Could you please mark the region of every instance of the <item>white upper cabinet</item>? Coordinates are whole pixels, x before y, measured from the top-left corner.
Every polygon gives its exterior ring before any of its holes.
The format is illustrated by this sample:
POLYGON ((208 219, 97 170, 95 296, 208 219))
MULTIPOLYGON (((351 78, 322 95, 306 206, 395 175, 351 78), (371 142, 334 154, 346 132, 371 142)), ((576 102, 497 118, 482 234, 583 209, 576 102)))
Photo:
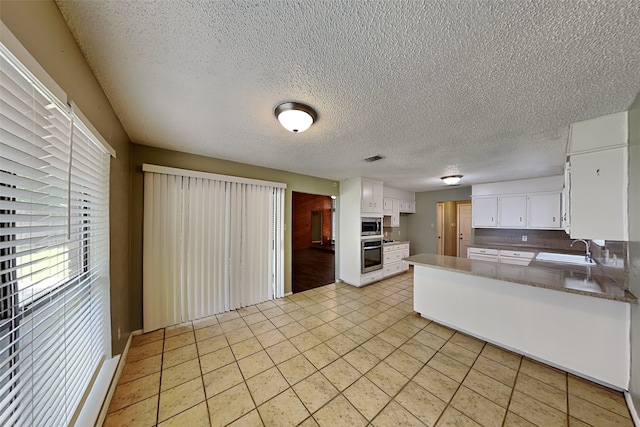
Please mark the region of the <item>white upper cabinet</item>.
POLYGON ((406 201, 406 208, 404 212, 405 213, 416 213, 416 202, 414 201, 406 201))
POLYGON ((572 124, 570 130, 569 163, 568 168, 570 234, 572 238, 613 240, 624 241, 628 240, 628 219, 627 215, 628 201, 628 149, 629 133, 628 112, 625 111, 572 124))
POLYGON ((498 201, 499 207, 499 227, 504 228, 525 228, 527 224, 527 195, 511 195, 509 196, 500 196, 498 201))
POLYGON ((370 213, 383 214, 383 182, 362 178, 361 183, 361 213, 370 213))
POLYGON ((388 227, 400 227, 400 213, 399 209, 400 205, 400 201, 398 200, 392 199, 392 210, 391 215, 385 215, 383 222, 383 226, 388 227))
POLYGON ((392 213, 393 203, 393 199, 385 197, 383 199, 383 210, 386 216, 387 215, 391 215, 392 213))
POLYGON ((472 212, 474 228, 545 229, 562 229, 562 189, 564 182, 564 176, 551 176, 548 177, 474 185, 472 189, 472 212))
POLYGON ((570 212, 571 226, 570 233, 572 238, 591 239, 600 239, 624 241, 628 240, 627 197, 627 163, 627 148, 623 147, 570 156, 571 185, 570 190, 570 212))
POLYGON ((498 224, 498 196, 484 196, 482 197, 472 197, 472 226, 475 228, 496 227, 498 224))
MULTIPOLYGON (((416 213, 415 193, 408 191, 385 186, 384 189, 384 203, 383 212, 385 216, 398 215, 398 219, 400 214, 411 213, 416 213), (398 204, 398 208, 394 208, 394 204, 398 204)), ((398 223, 399 225, 399 218, 398 223)))
POLYGON ((562 229, 562 223, 561 219, 562 199, 561 192, 554 192, 552 193, 545 193, 531 194, 527 196, 527 227, 537 229, 562 229))
POLYGON ((584 121, 571 124, 570 128, 569 155, 580 153, 627 146, 628 142, 628 112, 624 111, 584 121))

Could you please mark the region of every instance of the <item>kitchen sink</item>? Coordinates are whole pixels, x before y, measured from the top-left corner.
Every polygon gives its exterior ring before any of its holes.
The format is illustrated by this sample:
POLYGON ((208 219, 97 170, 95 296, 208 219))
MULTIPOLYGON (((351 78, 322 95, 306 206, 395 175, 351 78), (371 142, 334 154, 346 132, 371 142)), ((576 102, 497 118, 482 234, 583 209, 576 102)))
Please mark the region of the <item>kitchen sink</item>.
POLYGON ((586 260, 584 255, 573 255, 569 254, 553 253, 541 252, 536 256, 536 260, 548 262, 564 263, 568 264, 583 265, 596 265, 595 261, 590 261, 586 260))

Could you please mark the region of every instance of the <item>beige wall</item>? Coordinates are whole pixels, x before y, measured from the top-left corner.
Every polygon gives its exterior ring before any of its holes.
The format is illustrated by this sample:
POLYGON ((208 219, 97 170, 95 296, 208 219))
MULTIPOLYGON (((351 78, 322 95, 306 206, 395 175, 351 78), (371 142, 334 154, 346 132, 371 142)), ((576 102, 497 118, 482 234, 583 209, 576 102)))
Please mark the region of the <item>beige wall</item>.
POLYGON ((471 196, 471 187, 462 187, 435 191, 416 193, 416 213, 411 215, 407 215, 407 237, 411 242, 411 254, 426 253, 437 253, 437 211, 436 206, 438 202, 469 200, 471 196))
MULTIPOLYGON (((640 95, 639 93, 629 113, 629 186, 628 190, 629 198, 628 218, 629 226, 628 260, 629 264, 628 273, 628 288, 636 297, 640 296, 640 95)), ((631 377, 629 389, 633 397, 636 410, 640 411, 640 305, 634 303, 631 307, 631 377)))
POLYGON ((285 292, 291 292, 291 243, 292 191, 322 195, 339 195, 339 182, 288 172, 213 158, 133 144, 131 148, 131 275, 130 280, 132 285, 131 294, 131 318, 134 329, 142 327, 142 246, 143 214, 143 181, 142 164, 146 163, 213 173, 279 182, 287 184, 285 203, 285 292))
POLYGON ((114 354, 121 353, 131 330, 129 312, 129 139, 88 65, 54 2, 48 1, 3 1, 0 5, 0 19, 43 68, 68 95, 68 101, 73 101, 92 124, 117 152, 117 158, 111 161, 110 199, 111 289, 112 342, 114 354), (117 339, 118 327, 121 331, 121 340, 117 339))

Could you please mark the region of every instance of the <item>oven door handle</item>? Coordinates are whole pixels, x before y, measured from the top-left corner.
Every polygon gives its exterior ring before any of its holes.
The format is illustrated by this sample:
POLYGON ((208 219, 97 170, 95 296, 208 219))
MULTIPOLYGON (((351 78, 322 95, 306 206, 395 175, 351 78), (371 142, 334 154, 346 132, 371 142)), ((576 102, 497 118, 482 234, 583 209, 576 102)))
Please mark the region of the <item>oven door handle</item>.
POLYGON ((369 246, 363 247, 363 250, 369 250, 382 248, 382 245, 377 245, 379 246, 369 246))

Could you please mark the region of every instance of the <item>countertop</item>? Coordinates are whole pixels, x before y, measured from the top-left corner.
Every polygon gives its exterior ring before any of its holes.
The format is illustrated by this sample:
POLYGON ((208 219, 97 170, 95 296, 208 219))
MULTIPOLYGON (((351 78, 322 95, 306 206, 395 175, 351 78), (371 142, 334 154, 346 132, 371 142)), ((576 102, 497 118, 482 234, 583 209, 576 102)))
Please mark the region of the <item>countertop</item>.
MULTIPOLYGON (((630 292, 624 289, 624 285, 610 276, 602 266, 584 266, 545 262, 534 260, 527 266, 523 266, 482 261, 456 257, 424 253, 415 255, 402 259, 413 265, 432 267, 457 272, 532 286, 629 303, 638 303, 637 298, 630 292)), ((492 244, 492 248, 498 248, 492 244)))
POLYGON ((498 244, 484 244, 474 243, 469 245, 469 247, 476 248, 481 248, 511 250, 515 251, 536 252, 552 252, 556 253, 579 254, 584 254, 585 250, 584 245, 576 246, 576 248, 571 248, 570 250, 556 249, 550 249, 544 246, 530 245, 525 243, 516 245, 498 244))
POLYGON ((395 240, 392 242, 383 242, 383 246, 390 246, 404 244, 410 244, 410 241, 401 241, 395 240))

